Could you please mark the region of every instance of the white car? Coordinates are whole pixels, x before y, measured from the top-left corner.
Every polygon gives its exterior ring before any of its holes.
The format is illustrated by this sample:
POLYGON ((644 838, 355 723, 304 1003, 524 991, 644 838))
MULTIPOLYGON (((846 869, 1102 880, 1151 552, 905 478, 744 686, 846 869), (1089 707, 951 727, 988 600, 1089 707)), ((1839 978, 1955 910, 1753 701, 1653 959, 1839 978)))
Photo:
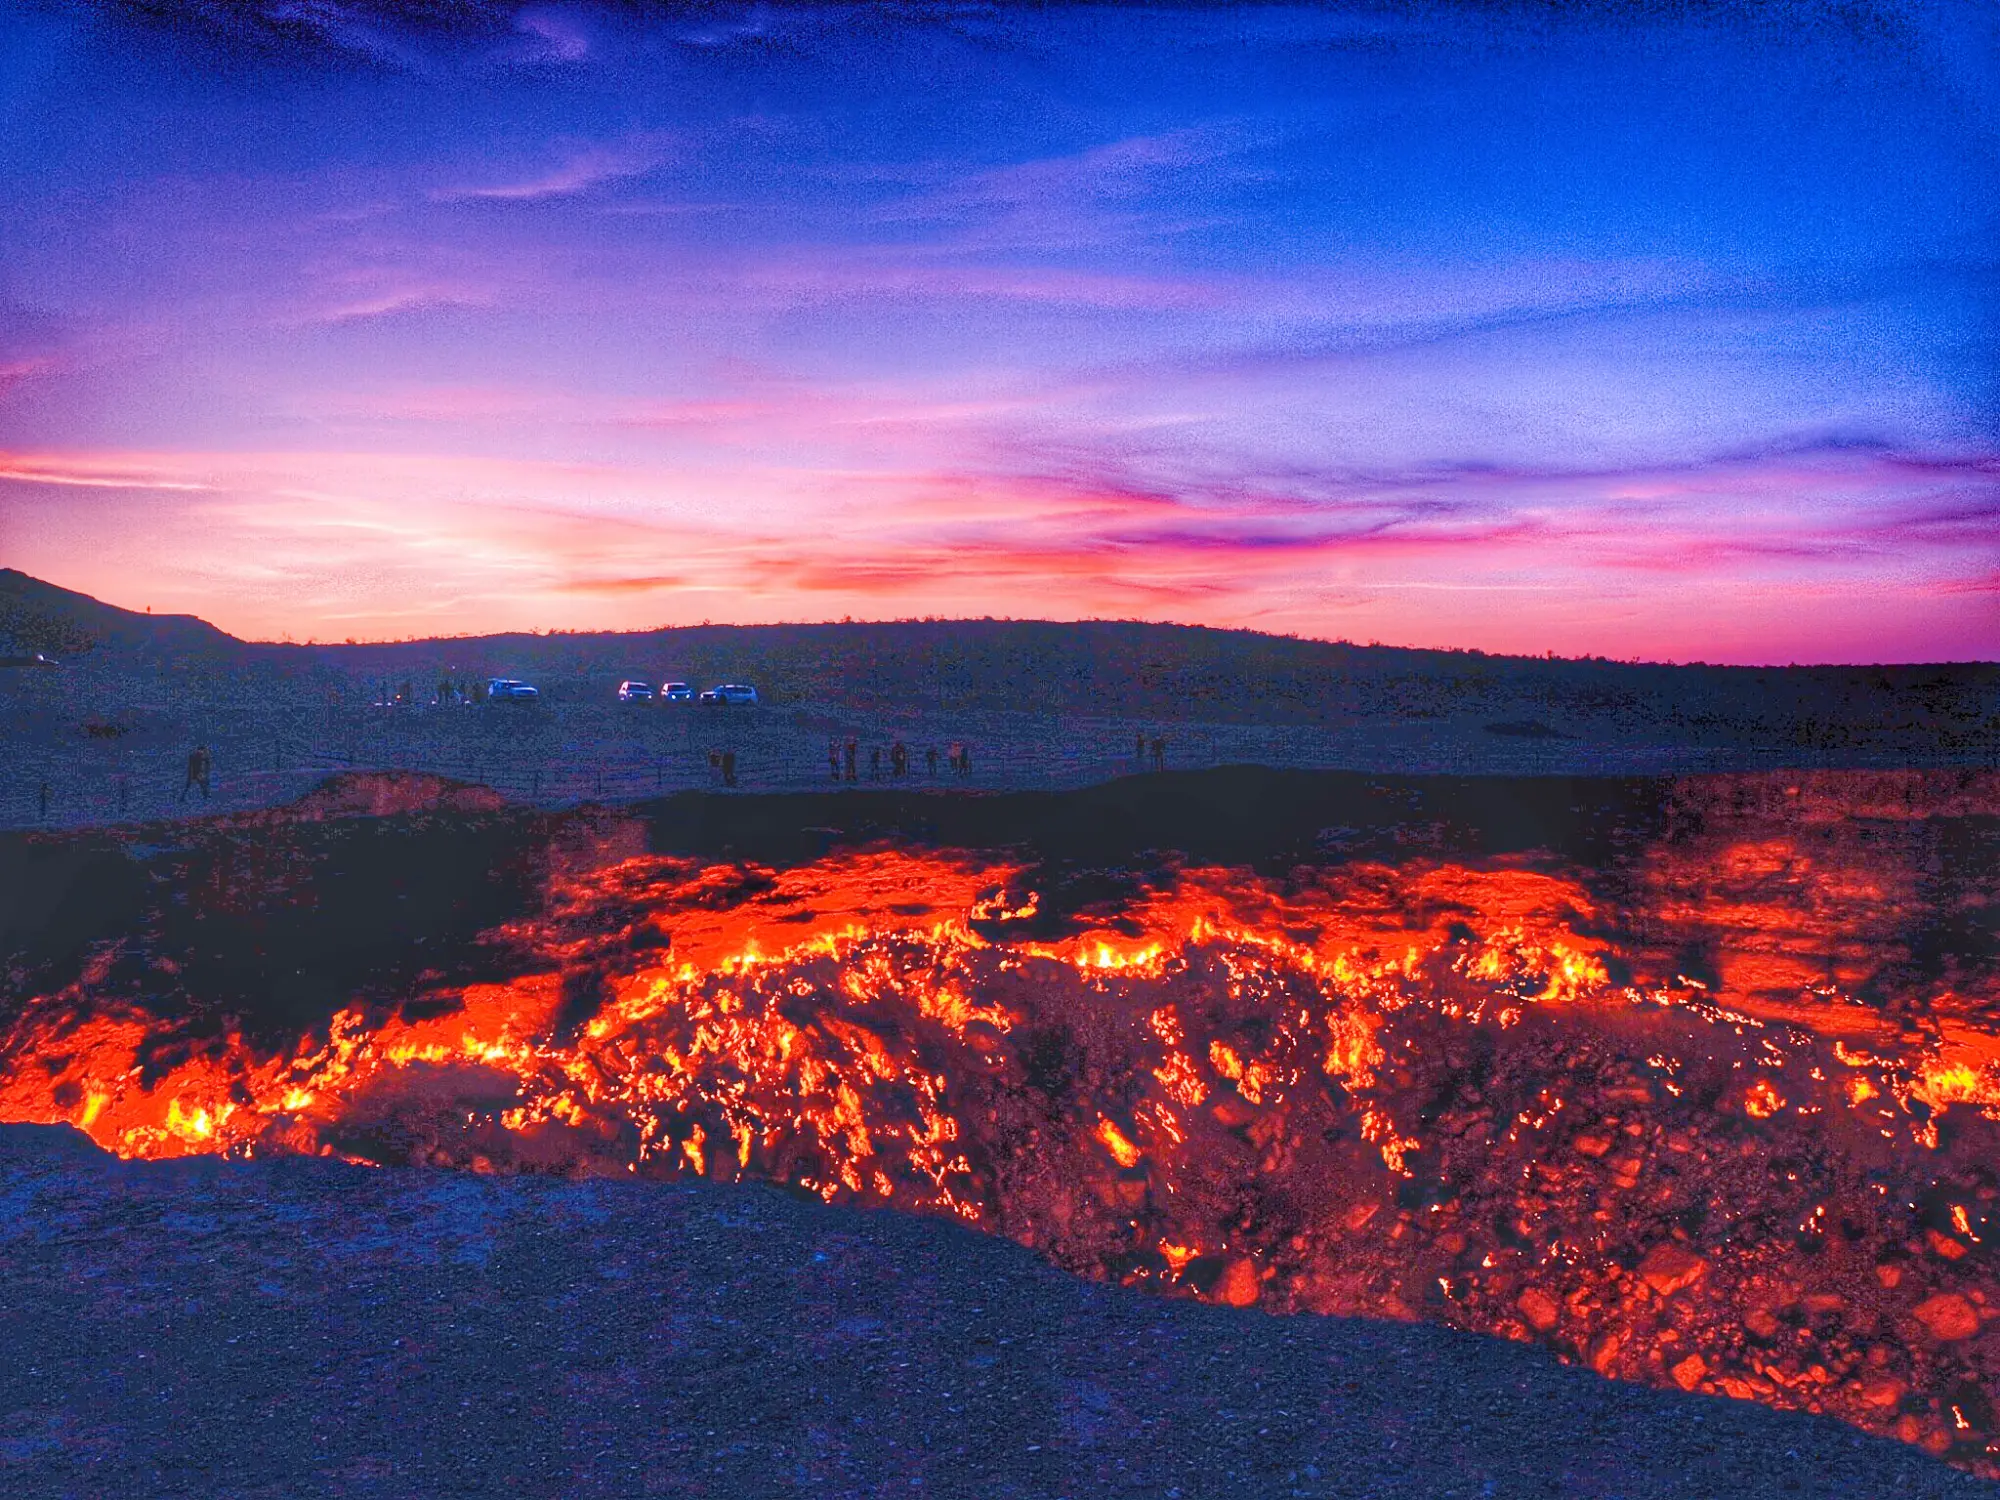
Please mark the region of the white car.
POLYGON ((748 684, 725 683, 704 691, 700 696, 701 703, 720 705, 744 705, 755 706, 759 701, 756 689, 748 684))
POLYGON ((530 684, 516 679, 494 678, 487 682, 487 698, 492 701, 533 701, 539 698, 538 690, 530 684))
POLYGON ((654 697, 654 690, 648 683, 635 680, 628 680, 620 683, 617 692, 618 700, 622 702, 652 701, 654 697))
POLYGON ((690 683, 675 681, 664 682, 660 691, 661 701, 678 703, 693 702, 696 696, 695 691, 690 683))

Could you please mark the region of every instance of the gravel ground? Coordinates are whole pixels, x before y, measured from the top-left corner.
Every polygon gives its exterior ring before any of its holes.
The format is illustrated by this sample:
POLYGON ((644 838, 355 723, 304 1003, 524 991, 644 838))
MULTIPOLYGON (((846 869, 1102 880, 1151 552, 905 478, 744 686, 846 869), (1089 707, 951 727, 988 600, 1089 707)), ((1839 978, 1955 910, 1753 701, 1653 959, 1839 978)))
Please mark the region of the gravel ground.
POLYGON ((483 1178, 462 1173, 363 1169, 320 1160, 119 1164, 63 1129, 0 1127, 0 1490, 8 1496, 1148 1496, 1534 1497, 1995 1496, 2000 1489, 1826 1419, 1602 1381, 1522 1346, 1414 1325, 1263 1315, 1074 1281, 1014 1245, 940 1222, 822 1206, 769 1188, 483 1178))
POLYGON ((1996 748, 1990 738, 1951 747, 1913 731, 1832 747, 1673 725, 1633 713, 1566 716, 1534 699, 1422 710, 1388 707, 1275 722, 1211 721, 1193 704, 1176 717, 975 707, 943 711, 908 702, 881 708, 809 698, 740 711, 612 702, 609 682, 555 681, 539 705, 370 705, 366 680, 293 677, 241 667, 161 669, 94 654, 54 672, 0 671, 0 827, 74 827, 275 805, 297 797, 332 771, 402 768, 489 785, 514 800, 546 807, 634 801, 680 790, 721 786, 709 752, 734 749, 743 793, 825 789, 828 739, 856 739, 858 784, 870 785, 870 749, 883 751, 880 784, 892 784, 887 749, 901 739, 912 751, 908 785, 959 785, 982 790, 1058 789, 1098 783, 1142 769, 1136 742, 1159 737, 1168 769, 1197 769, 1229 764, 1406 774, 1644 775, 1807 767, 1964 766, 1993 764, 1996 748), (198 743, 214 752, 210 795, 186 790, 186 755, 198 743), (971 747, 971 774, 960 782, 946 768, 952 743, 971 747), (1514 732, 1547 716, 1566 727, 1540 735, 1514 732), (933 747, 941 757, 935 779, 924 756, 933 747))

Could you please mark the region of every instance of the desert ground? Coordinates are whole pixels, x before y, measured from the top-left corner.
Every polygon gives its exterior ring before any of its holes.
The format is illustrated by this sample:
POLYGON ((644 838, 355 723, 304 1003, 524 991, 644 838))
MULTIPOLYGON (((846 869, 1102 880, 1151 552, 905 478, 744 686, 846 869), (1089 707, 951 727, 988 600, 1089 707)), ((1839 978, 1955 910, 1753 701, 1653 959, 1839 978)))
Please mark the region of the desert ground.
POLYGON ((535 806, 625 801, 723 784, 715 756, 733 751, 740 792, 800 791, 830 785, 828 750, 855 740, 858 782, 984 790, 1075 787, 1152 769, 1155 739, 1166 769, 1243 765, 1411 774, 1648 775, 1798 767, 1990 766, 2000 762, 2000 672, 1970 668, 1936 674, 1937 688, 1873 691, 1847 707, 1745 709, 1694 668, 1668 675, 1649 689, 1607 695, 1586 684, 1510 676, 1334 677, 1311 684, 1319 700, 1288 698, 1266 715, 1252 690, 1272 685, 1246 674, 1242 693, 1127 694, 1108 685, 1057 706, 1033 673, 991 673, 1017 685, 941 694, 858 675, 848 684, 790 682, 745 651, 698 682, 736 677, 759 684, 765 701, 755 709, 615 701, 623 677, 664 680, 656 659, 536 673, 500 653, 472 667, 308 657, 295 655, 157 659, 94 651, 56 667, 0 669, 0 827, 67 826, 278 804, 338 770, 405 769, 473 781, 535 806), (536 704, 437 702, 439 681, 477 682, 488 669, 533 679, 543 694, 536 704), (187 785, 187 755, 199 744, 212 751, 209 795, 187 785), (895 744, 907 747, 907 775, 892 775, 895 744), (949 764, 954 744, 969 753, 964 777, 949 764))

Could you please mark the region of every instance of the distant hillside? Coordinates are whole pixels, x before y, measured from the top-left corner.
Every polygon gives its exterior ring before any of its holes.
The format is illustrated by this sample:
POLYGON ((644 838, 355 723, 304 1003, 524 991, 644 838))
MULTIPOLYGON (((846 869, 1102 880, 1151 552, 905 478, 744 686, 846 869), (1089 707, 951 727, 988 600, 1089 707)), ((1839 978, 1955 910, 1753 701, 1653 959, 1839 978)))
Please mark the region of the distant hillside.
POLYGON ((194 616, 139 614, 48 583, 11 568, 0 568, 0 655, 42 652, 63 660, 101 648, 162 656, 224 653, 244 649, 247 644, 194 616))
POLYGON ((382 644, 293 646, 243 642, 194 617, 135 614, 8 570, 0 570, 0 648, 71 656, 94 647, 182 661, 189 667, 318 681, 317 696, 342 679, 364 697, 407 681, 418 700, 429 700, 441 678, 527 677, 550 703, 604 701, 619 679, 754 682, 767 704, 864 712, 1004 710, 1266 725, 1457 720, 1509 737, 1548 740, 1627 738, 1689 746, 1757 746, 1784 752, 2000 753, 2000 664, 1736 668, 1522 657, 1323 642, 1234 630, 1134 622, 945 621, 694 627, 635 633, 516 634, 382 644))
POLYGON ((1630 733, 1694 744, 1756 742, 1803 750, 1923 741, 1945 750, 1985 746, 2000 736, 2000 664, 1784 668, 1727 668, 1520 657, 1322 642, 1211 628, 1139 622, 966 621, 698 627, 629 634, 512 635, 370 646, 277 648, 292 658, 367 679, 404 681, 425 697, 441 676, 517 675, 533 680, 552 699, 601 697, 620 679, 753 682, 769 703, 837 705, 860 711, 1008 709, 1216 722, 1315 723, 1344 720, 1483 718, 1500 734, 1601 733, 1613 723, 1630 733))

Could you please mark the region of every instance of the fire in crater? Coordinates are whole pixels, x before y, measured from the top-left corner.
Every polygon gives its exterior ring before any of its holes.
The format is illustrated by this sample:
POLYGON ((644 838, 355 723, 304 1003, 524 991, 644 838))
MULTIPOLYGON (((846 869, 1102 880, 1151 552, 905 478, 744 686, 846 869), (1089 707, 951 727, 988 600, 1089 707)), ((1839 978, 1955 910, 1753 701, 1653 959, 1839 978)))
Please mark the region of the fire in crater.
MULTIPOLYGON (((1995 972, 1995 787, 1849 777, 1790 787, 1747 777, 1660 787, 1640 837, 1595 863, 1551 851, 1473 852, 1436 839, 1269 869, 1168 859, 1053 910, 1050 867, 1019 854, 890 842, 781 864, 652 852, 617 819, 550 834, 533 901, 477 932, 482 978, 420 967, 287 1036, 160 998, 184 975, 164 917, 82 944, 67 980, 21 964, 0 1040, 0 1118, 73 1123, 122 1155, 309 1153, 509 1171, 761 1178, 823 1196, 950 1216, 1032 1246, 1077 1273, 1269 1310, 1421 1318, 1540 1343, 1603 1374, 1837 1414, 1999 1476, 2000 981, 1995 972)), ((161 913, 185 894, 217 911, 307 901, 323 823, 215 829, 207 856, 163 855, 161 913)))

